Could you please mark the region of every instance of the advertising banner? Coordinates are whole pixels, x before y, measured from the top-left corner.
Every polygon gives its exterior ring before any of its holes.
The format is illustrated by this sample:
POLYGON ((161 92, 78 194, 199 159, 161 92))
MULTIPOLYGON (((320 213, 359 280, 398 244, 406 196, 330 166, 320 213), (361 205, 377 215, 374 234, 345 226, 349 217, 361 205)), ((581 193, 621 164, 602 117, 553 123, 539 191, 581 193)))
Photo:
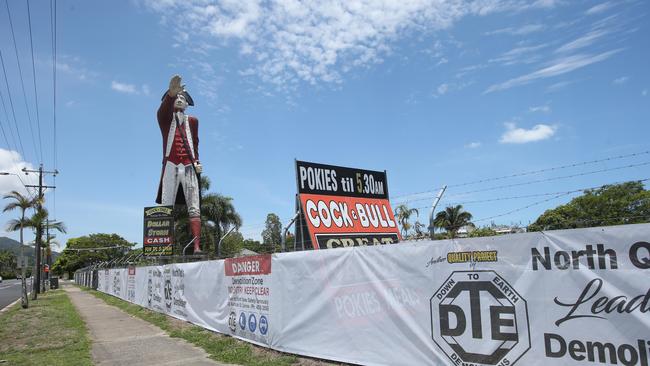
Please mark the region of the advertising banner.
POLYGON ((380 245, 397 243, 400 239, 399 230, 388 199, 386 172, 381 172, 320 164, 301 161, 296 161, 296 171, 298 190, 302 217, 300 223, 305 223, 308 229, 313 249, 326 249, 355 246, 380 245))
POLYGON ((228 306, 230 310, 228 325, 232 333, 268 345, 269 320, 271 311, 270 305, 271 291, 271 280, 272 262, 271 255, 261 255, 226 259, 224 268, 228 286, 228 306))
POLYGON ((144 223, 143 256, 169 256, 173 254, 174 231, 173 206, 168 206, 144 207, 144 223))
MULTIPOLYGON (((136 273, 135 303, 237 338, 285 352, 363 365, 454 365, 458 366, 599 365, 650 366, 650 223, 621 226, 515 234, 491 237, 433 241, 405 242, 398 246, 353 247, 315 252, 297 252, 223 260, 138 268, 136 273), (171 306, 166 307, 165 279, 169 274, 171 306)), ((128 270, 112 269, 99 277, 99 290, 123 298, 128 270)))

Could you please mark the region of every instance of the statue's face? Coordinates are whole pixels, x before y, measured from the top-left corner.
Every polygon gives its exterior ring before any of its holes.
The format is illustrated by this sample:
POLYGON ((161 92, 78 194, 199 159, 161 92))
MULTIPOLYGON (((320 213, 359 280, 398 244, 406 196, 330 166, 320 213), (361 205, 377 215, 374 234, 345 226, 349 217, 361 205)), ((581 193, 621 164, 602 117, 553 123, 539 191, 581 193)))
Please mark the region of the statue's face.
POLYGON ((183 111, 187 108, 188 104, 184 95, 180 94, 178 94, 174 103, 174 107, 177 109, 183 110, 183 111))

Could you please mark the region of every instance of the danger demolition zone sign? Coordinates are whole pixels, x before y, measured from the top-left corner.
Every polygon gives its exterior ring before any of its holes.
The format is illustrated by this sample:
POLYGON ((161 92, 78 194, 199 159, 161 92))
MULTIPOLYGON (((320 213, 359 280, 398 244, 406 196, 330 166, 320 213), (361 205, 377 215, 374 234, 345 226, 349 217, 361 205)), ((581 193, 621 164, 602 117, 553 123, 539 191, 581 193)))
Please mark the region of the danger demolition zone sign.
POLYGON ((382 172, 335 166, 300 161, 296 161, 296 171, 301 217, 301 222, 307 226, 313 249, 326 249, 353 246, 380 245, 396 243, 401 239, 396 221, 388 199, 386 173, 382 172))
POLYGON ((169 256, 173 254, 174 220, 172 214, 173 206, 154 206, 154 207, 144 207, 144 226, 143 255, 148 256, 169 256))

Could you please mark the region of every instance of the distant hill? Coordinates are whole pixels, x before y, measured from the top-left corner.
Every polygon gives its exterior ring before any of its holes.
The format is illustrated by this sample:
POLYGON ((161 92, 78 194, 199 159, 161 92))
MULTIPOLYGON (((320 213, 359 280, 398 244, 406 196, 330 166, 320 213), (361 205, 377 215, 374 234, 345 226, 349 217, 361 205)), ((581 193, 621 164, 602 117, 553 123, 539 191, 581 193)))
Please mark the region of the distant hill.
MULTIPOLYGON (((18 258, 20 255, 20 248, 21 246, 19 242, 10 238, 6 237, 0 237, 0 250, 8 250, 14 253, 18 258)), ((26 245, 23 245, 25 255, 29 258, 30 265, 34 263, 34 248, 26 245)), ((53 264, 60 253, 52 251, 52 258, 53 264)))

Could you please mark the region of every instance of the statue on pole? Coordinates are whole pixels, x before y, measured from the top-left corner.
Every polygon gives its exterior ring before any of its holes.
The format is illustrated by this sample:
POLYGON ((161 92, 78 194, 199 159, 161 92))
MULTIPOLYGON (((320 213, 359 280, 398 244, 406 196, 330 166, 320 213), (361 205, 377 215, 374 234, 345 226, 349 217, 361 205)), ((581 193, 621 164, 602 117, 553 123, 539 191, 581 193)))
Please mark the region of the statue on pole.
POLYGON ((198 132, 198 119, 185 113, 186 107, 194 105, 192 98, 181 83, 181 77, 175 74, 170 81, 168 91, 163 95, 161 103, 157 113, 157 119, 162 135, 163 149, 162 172, 156 200, 157 204, 168 205, 183 204, 187 206, 191 234, 193 242, 194 253, 202 253, 200 245, 201 229, 200 206, 200 175, 202 171, 202 167, 199 161, 198 147, 199 143, 198 132))

